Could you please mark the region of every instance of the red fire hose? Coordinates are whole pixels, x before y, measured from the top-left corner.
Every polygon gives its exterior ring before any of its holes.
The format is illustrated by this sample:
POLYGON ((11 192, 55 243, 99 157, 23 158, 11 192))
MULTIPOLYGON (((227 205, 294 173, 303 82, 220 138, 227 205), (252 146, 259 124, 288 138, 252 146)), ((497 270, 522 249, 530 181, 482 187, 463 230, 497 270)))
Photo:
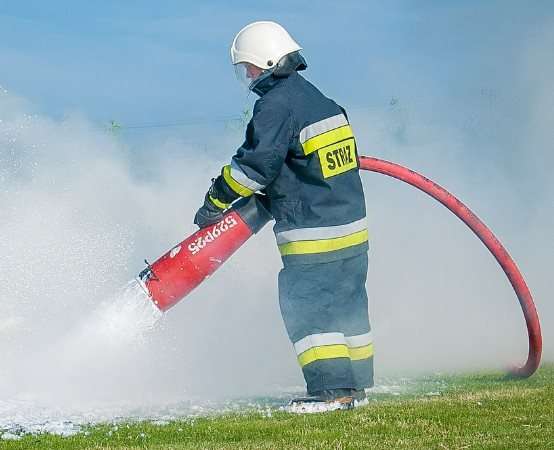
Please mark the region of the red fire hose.
POLYGON ((501 266, 509 280, 517 296, 524 315, 527 327, 529 342, 529 350, 527 360, 524 366, 513 368, 510 373, 512 376, 524 378, 531 376, 537 369, 540 363, 542 350, 542 339, 539 319, 533 299, 522 275, 510 255, 488 227, 463 203, 443 188, 420 174, 397 164, 371 157, 360 156, 360 168, 366 170, 383 174, 397 179, 416 187, 441 203, 451 211, 471 229, 489 250, 501 266))

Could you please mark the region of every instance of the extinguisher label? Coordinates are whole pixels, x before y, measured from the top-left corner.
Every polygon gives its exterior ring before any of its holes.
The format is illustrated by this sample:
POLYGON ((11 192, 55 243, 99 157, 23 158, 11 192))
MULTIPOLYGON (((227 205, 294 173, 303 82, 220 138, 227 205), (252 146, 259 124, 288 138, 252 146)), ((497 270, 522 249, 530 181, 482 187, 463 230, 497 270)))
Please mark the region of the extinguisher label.
POLYGON ((238 223, 232 215, 228 215, 221 221, 216 224, 204 235, 199 237, 194 241, 188 245, 188 249, 192 255, 196 254, 209 244, 213 242, 217 239, 224 233, 238 225, 238 223))

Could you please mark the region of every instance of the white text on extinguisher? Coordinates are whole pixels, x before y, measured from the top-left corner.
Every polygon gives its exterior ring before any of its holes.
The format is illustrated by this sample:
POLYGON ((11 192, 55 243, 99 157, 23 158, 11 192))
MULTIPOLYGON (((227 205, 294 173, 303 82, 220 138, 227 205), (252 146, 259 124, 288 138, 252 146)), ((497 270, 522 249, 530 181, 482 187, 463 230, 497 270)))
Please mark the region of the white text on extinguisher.
POLYGON ((238 224, 235 218, 229 215, 212 227, 213 228, 204 235, 198 238, 193 242, 188 245, 188 249, 193 256, 202 250, 205 247, 212 242, 213 242, 224 233, 236 226, 238 224))

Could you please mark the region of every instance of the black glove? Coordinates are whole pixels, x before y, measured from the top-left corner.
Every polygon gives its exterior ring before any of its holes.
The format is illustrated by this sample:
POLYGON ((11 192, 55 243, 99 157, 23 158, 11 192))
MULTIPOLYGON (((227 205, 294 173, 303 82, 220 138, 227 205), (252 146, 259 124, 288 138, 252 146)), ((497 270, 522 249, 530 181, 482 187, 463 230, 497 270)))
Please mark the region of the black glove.
POLYGON ((212 184, 205 197, 204 204, 197 212, 194 219, 195 224, 202 228, 220 221, 223 219, 223 212, 240 196, 231 189, 224 180, 223 176, 219 174, 218 178, 212 179, 212 184))
POLYGON ((216 223, 223 219, 223 215, 224 210, 216 205, 212 200, 210 196, 210 192, 208 192, 205 197, 204 203, 202 207, 198 210, 194 218, 194 224, 198 225, 200 229, 216 223))

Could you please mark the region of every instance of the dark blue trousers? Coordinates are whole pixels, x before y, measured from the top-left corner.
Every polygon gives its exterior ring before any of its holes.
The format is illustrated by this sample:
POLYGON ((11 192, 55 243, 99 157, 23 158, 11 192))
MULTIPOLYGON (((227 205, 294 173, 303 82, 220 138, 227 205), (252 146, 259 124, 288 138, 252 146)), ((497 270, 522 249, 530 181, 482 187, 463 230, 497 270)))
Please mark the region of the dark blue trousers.
POLYGON ((319 391, 338 388, 350 388, 361 389, 373 386, 373 349, 368 312, 368 300, 365 285, 367 277, 368 263, 367 252, 353 257, 327 263, 294 265, 283 268, 279 275, 279 296, 281 312, 288 335, 294 346, 307 386, 308 393, 313 394, 319 391))

